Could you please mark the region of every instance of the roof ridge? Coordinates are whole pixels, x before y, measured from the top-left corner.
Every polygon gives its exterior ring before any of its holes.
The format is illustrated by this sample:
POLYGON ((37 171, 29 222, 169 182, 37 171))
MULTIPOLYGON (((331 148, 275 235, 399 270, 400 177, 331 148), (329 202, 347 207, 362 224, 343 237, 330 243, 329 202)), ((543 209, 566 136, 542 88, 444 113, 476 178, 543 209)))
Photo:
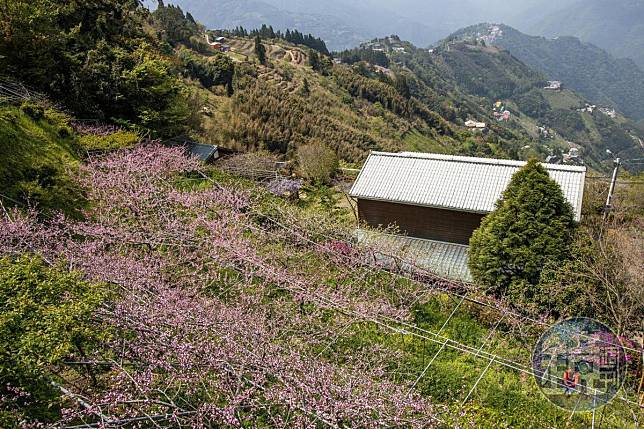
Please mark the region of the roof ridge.
MULTIPOLYGON (((450 155, 433 153, 409 152, 401 152, 397 153, 373 151, 370 155, 381 156, 404 158, 421 159, 429 159, 476 164, 497 165, 520 167, 524 166, 528 163, 525 161, 506 159, 492 158, 470 157, 457 155, 450 155)), ((544 168, 551 170, 559 170, 573 172, 587 172, 586 166, 571 166, 556 164, 552 164, 541 162, 544 168)))

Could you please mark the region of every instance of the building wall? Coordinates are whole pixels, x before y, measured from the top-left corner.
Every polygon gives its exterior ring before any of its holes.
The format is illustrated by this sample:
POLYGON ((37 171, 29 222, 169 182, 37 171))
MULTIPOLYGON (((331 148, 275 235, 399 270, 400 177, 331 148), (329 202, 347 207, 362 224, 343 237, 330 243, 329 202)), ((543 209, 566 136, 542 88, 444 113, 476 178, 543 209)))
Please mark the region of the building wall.
POLYGON ((358 205, 360 221, 374 227, 386 227, 392 225, 397 225, 401 232, 413 237, 421 238, 467 245, 472 234, 479 226, 484 215, 471 213, 424 207, 378 201, 363 200, 359 198, 358 205))

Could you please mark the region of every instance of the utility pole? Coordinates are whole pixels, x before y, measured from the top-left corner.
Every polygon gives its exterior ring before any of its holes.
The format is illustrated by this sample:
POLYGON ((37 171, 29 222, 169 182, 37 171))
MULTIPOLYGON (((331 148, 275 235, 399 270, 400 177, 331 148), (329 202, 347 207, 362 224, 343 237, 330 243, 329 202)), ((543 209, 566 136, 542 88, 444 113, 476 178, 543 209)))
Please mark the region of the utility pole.
POLYGON ((615 167, 613 173, 610 187, 607 199, 606 204, 604 215, 604 220, 606 220, 609 212, 612 208, 612 201, 616 185, 619 169, 621 165, 621 159, 616 157, 614 161, 615 167))

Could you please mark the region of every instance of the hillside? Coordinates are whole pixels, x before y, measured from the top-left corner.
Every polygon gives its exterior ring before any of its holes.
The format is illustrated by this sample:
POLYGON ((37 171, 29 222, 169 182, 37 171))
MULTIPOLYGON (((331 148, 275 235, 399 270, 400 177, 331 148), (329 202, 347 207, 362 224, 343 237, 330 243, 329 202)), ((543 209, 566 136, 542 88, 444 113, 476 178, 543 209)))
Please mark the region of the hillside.
POLYGON ((21 108, 0 104, 0 157, 3 161, 0 166, 0 195, 11 204, 17 202, 22 205, 31 202, 40 211, 65 211, 69 214, 73 214, 82 207, 84 198, 80 189, 71 179, 69 169, 79 163, 77 143, 73 137, 65 116, 53 110, 45 111, 37 105, 26 104, 21 108))
POLYGON ((550 37, 569 35, 578 37, 582 40, 593 44, 608 51, 617 58, 630 58, 644 70, 644 2, 640 0, 616 0, 612 1, 596 0, 582 0, 570 5, 539 20, 532 25, 525 28, 530 34, 538 34, 550 37))
MULTIPOLYGON (((170 4, 151 13, 130 0, 17 0, 0 5, 0 373, 0 428, 343 428, 588 428, 595 420, 595 412, 576 412, 584 391, 566 396, 558 376, 534 367, 533 349, 544 332, 571 316, 593 317, 615 327, 632 373, 613 402, 599 411, 603 426, 637 428, 641 349, 629 338, 641 338, 643 307, 640 264, 642 235, 640 179, 623 172, 608 222, 603 215, 607 178, 590 173, 581 225, 547 224, 553 211, 519 174, 516 180, 525 190, 512 199, 530 199, 546 226, 568 238, 557 250, 565 255, 544 261, 524 297, 492 291, 486 284, 453 282, 410 262, 408 248, 359 238, 364 232, 377 238, 392 230, 359 225, 353 205, 346 195, 348 167, 358 167, 370 150, 413 150, 519 159, 542 157, 570 149, 563 136, 589 135, 583 158, 598 169, 607 168, 594 153, 605 145, 621 153, 616 140, 630 123, 618 115, 611 121, 575 110, 582 99, 571 91, 543 91, 545 77, 496 47, 456 41, 446 42, 430 52, 393 37, 374 41, 343 56, 345 63, 285 40, 286 34, 247 36, 208 30, 189 14, 170 4), (207 165, 178 144, 189 139, 221 145, 222 158, 207 165), (553 405, 543 393, 544 380, 566 410, 553 405), (537 117, 549 122, 547 137, 537 130, 537 117)), ((559 188, 534 160, 530 168, 569 212, 559 188)), ((530 222, 534 210, 520 210, 527 223, 510 226, 539 238, 547 234, 530 222)), ((581 389, 607 385, 598 377, 587 376, 581 389)), ((592 344, 614 343, 612 333, 592 344)), ((501 274, 507 277, 521 267, 515 264, 501 274)), ((532 240, 541 260, 542 241, 532 240)))
POLYGON ((607 107, 614 108, 637 121, 644 117, 644 72, 632 60, 615 58, 602 49, 573 37, 559 37, 552 39, 527 35, 505 25, 482 24, 461 30, 453 35, 457 37, 474 37, 507 50, 514 56, 531 67, 544 73, 549 80, 558 80, 592 102, 607 107))
MULTIPOLYGON (((273 196, 262 186, 187 159, 180 150, 152 144, 91 159, 80 166, 74 182, 87 190, 90 204, 84 220, 39 219, 18 211, 0 219, 0 285, 14 285, 0 290, 13 300, 18 288, 59 287, 42 308, 32 304, 24 336, 15 352, 30 359, 7 379, 26 392, 36 391, 27 407, 10 403, 0 410, 0 420, 10 428, 16 416, 28 422, 53 422, 64 425, 152 416, 156 424, 172 419, 173 425, 242 427, 262 421, 265 428, 279 427, 285 419, 307 427, 323 417, 329 425, 356 428, 368 426, 403 426, 413 428, 466 426, 539 428, 544 421, 555 427, 587 428, 592 417, 588 412, 575 415, 548 404, 530 374, 530 347, 543 327, 508 309, 502 301, 486 298, 473 288, 450 283, 423 272, 386 271, 377 263, 366 262, 375 250, 353 242, 351 215, 315 203, 317 190, 313 187, 301 189, 307 200, 290 201, 273 196), (50 322, 74 331, 45 331, 33 311, 42 311, 50 322), (89 409, 78 411, 76 396, 82 394, 84 403, 97 404, 89 409), (32 335, 52 340, 38 347, 30 346, 32 335), (100 366, 78 364, 88 353, 100 366), (67 389, 65 396, 44 382, 49 380, 67 389), (36 355, 51 360, 46 366, 35 365, 36 355), (56 311, 73 311, 74 319, 65 318, 56 311), (455 307, 463 292, 470 297, 455 307), (493 357, 501 362, 488 372, 493 357)), ((630 420, 628 404, 618 401, 604 413, 605 424, 620 424, 630 420)), ((341 197, 327 190, 325 198, 333 203, 341 197)))
MULTIPOLYGON (((571 90, 553 91, 544 89, 547 80, 544 75, 530 68, 506 51, 482 43, 464 40, 456 35, 431 50, 419 49, 408 43, 401 43, 407 53, 391 52, 393 60, 408 68, 422 84, 440 94, 441 104, 451 104, 457 106, 463 121, 469 115, 477 115, 474 119, 498 124, 499 133, 512 131, 526 137, 526 143, 538 142, 531 147, 560 156, 562 150, 567 152, 570 147, 581 148, 585 160, 594 168, 605 169, 606 148, 626 158, 639 158, 643 150, 639 143, 643 131, 633 122, 619 115, 613 118, 597 108, 591 112, 586 110, 587 100, 571 90), (494 108, 497 101, 501 102, 503 109, 512 112, 509 121, 495 121, 494 108)), ((429 104, 432 97, 418 93, 419 97, 429 104)))
MULTIPOLYGON (((278 39, 263 39, 268 61, 265 66, 258 63, 254 49, 254 41, 248 38, 229 36, 230 51, 227 55, 235 61, 238 79, 234 83, 234 93, 230 98, 220 92, 200 88, 207 111, 199 135, 203 140, 244 150, 268 150, 291 159, 299 147, 308 143, 322 141, 334 148, 343 161, 359 164, 371 150, 421 150, 448 153, 466 153, 502 157, 517 157, 527 135, 499 127, 484 134, 466 129, 467 111, 477 115, 481 110, 476 101, 461 93, 456 101, 453 95, 423 84, 395 65, 392 69, 378 69, 365 63, 350 64, 335 64, 324 57, 315 70, 310 64, 310 50, 278 39), (457 113, 462 116, 461 122, 455 122, 457 113), (416 83, 423 86, 414 89, 416 83)), ((538 147, 535 153, 545 157, 548 151, 538 147)))
POLYGON ((346 64, 335 64, 325 58, 313 69, 308 48, 293 45, 281 39, 263 39, 269 61, 264 65, 258 63, 252 39, 228 34, 231 51, 227 54, 235 63, 237 76, 232 97, 200 88, 208 115, 204 115, 200 135, 203 140, 247 150, 269 150, 291 158, 299 146, 316 141, 328 142, 345 162, 359 163, 370 150, 412 150, 511 158, 560 156, 572 147, 582 147, 584 159, 596 169, 607 169, 605 150, 609 149, 628 158, 640 150, 636 138, 641 132, 621 117, 614 120, 599 112, 588 114, 575 111, 585 106, 585 100, 569 90, 553 93, 542 89, 547 79, 505 52, 495 48, 462 44, 429 53, 395 37, 373 41, 349 55, 339 54, 346 64), (499 99, 516 115, 507 121, 498 121, 492 109, 499 99), (492 124, 485 133, 469 130, 464 123, 472 118, 492 124), (388 51, 380 62, 372 56, 374 43, 383 45, 388 51), (550 130, 545 138, 539 130, 539 126, 550 130))
MULTIPOLYGON (((340 64, 318 54, 311 59, 309 49, 278 38, 261 40, 269 58, 262 65, 258 60, 253 39, 226 33, 231 51, 222 53, 206 44, 205 28, 177 7, 166 6, 152 13, 138 9, 143 26, 127 23, 126 30, 118 33, 119 18, 96 10, 96 19, 110 22, 101 33, 87 35, 80 43, 72 43, 73 26, 55 34, 48 26, 29 28, 33 20, 15 21, 16 28, 25 28, 29 35, 48 41, 40 45, 42 55, 26 57, 28 37, 8 37, 1 53, 8 73, 20 73, 26 83, 61 101, 80 117, 113 121, 163 139, 187 132, 202 140, 245 150, 268 150, 292 160, 299 146, 321 142, 332 147, 344 162, 359 164, 371 150, 412 150, 519 159, 556 155, 559 159, 573 147, 582 149, 582 158, 594 168, 604 171, 611 169, 604 152, 607 148, 625 158, 639 157, 640 130, 623 117, 609 118, 599 111, 579 113, 586 101, 569 91, 555 93, 542 90, 547 78, 499 49, 465 43, 444 43, 431 53, 394 36, 367 44, 358 53, 375 52, 375 43, 386 47, 384 68, 368 56, 340 64), (62 47, 72 47, 71 60, 55 61, 62 47), (467 121, 486 122, 484 132, 466 126, 467 121), (61 70, 70 69, 83 78, 71 82, 61 70), (498 100, 507 118, 494 110, 498 100), (64 90, 74 83, 74 90, 64 90)), ((55 12, 52 19, 69 26, 77 16, 58 17, 55 12)))

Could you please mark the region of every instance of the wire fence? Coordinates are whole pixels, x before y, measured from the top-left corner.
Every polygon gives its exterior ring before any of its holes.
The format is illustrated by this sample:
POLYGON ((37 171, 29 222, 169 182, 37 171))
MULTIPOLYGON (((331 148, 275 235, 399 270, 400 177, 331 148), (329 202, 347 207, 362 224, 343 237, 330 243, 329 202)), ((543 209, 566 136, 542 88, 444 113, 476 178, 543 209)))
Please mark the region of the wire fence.
POLYGON ((21 103, 25 101, 30 101, 45 104, 52 104, 45 95, 31 89, 18 81, 7 78, 0 78, 0 103, 21 103))

